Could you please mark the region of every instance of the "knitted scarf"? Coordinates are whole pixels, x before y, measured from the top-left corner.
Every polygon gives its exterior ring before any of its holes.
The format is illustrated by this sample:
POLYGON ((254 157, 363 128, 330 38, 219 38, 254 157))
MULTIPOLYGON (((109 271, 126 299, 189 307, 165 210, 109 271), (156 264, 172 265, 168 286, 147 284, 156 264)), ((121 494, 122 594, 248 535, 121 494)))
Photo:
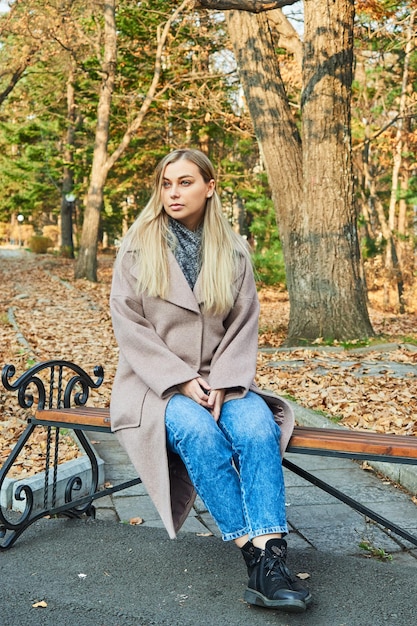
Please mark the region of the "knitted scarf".
POLYGON ((201 268, 201 247, 203 228, 203 224, 195 231, 191 231, 178 221, 169 217, 168 223, 170 236, 169 239, 169 245, 176 259, 182 270, 189 285, 193 290, 201 268))

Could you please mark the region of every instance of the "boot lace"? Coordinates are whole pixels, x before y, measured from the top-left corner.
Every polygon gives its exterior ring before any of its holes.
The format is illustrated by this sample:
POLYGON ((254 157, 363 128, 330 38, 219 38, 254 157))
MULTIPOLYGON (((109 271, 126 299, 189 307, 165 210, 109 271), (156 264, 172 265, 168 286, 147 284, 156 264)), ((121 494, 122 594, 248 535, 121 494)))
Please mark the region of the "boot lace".
POLYGON ((287 567, 283 558, 274 554, 270 555, 265 553, 265 567, 267 571, 265 576, 271 576, 271 580, 283 580, 290 585, 294 582, 294 578, 290 571, 287 567))

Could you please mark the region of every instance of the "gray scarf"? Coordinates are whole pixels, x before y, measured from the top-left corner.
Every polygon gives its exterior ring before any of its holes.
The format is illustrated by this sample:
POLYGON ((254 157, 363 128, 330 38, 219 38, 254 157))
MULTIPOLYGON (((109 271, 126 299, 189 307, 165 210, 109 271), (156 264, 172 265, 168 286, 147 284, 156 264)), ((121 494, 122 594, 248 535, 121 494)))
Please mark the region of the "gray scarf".
POLYGON ((169 229, 169 245, 176 259, 182 270, 189 285, 193 290, 201 268, 201 246, 202 240, 203 224, 195 231, 191 231, 178 221, 169 217, 168 223, 169 229))

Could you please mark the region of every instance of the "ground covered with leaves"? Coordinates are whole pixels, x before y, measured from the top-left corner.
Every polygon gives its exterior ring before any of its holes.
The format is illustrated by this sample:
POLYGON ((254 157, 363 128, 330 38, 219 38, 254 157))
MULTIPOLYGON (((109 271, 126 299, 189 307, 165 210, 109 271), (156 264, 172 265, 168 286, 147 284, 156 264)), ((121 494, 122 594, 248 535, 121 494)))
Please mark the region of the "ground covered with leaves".
MULTIPOLYGON (((417 317, 414 312, 403 315, 384 312, 379 305, 377 294, 371 294, 371 320, 378 337, 370 346, 347 350, 340 346, 326 347, 319 344, 307 349, 282 349, 288 322, 289 307, 287 294, 279 289, 261 289, 260 347, 257 382, 261 386, 293 399, 305 407, 318 411, 352 428, 368 428, 382 432, 417 435, 417 378, 415 372, 417 357, 417 317)), ((99 283, 74 279, 74 261, 48 256, 25 254, 21 256, 0 249, 0 279, 1 283, 0 338, 1 364, 15 364, 17 376, 35 362, 57 358, 76 362, 91 374, 95 365, 104 365, 105 381, 101 388, 92 394, 91 402, 96 406, 108 406, 118 353, 112 329, 108 303, 113 263, 113 256, 101 256, 99 266, 99 283)), ((0 388, 0 466, 4 461, 25 425, 25 412, 18 407, 16 397, 0 388)), ((42 458, 42 441, 33 440, 16 471, 24 475, 38 471, 42 458)), ((68 446, 62 446, 63 461, 79 454, 72 440, 68 436, 68 446)))

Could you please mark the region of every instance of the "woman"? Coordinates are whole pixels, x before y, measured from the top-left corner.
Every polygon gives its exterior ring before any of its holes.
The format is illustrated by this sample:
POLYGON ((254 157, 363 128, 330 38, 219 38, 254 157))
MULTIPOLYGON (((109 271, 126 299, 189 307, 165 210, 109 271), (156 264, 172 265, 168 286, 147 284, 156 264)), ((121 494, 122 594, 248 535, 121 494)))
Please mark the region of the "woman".
POLYGON ((120 351, 111 404, 112 427, 127 451, 158 511, 172 539, 189 513, 197 491, 220 529, 224 540, 233 540, 241 550, 248 569, 249 581, 244 597, 248 603, 296 612, 304 611, 312 598, 309 593, 290 573, 285 564, 287 546, 283 537, 287 532, 281 455, 285 449, 293 428, 293 414, 284 400, 257 388, 254 382, 257 353, 259 304, 249 255, 244 240, 235 234, 223 216, 212 164, 200 150, 175 150, 163 158, 156 170, 154 191, 148 203, 125 237, 116 263, 111 294, 111 308, 114 330, 120 351))

